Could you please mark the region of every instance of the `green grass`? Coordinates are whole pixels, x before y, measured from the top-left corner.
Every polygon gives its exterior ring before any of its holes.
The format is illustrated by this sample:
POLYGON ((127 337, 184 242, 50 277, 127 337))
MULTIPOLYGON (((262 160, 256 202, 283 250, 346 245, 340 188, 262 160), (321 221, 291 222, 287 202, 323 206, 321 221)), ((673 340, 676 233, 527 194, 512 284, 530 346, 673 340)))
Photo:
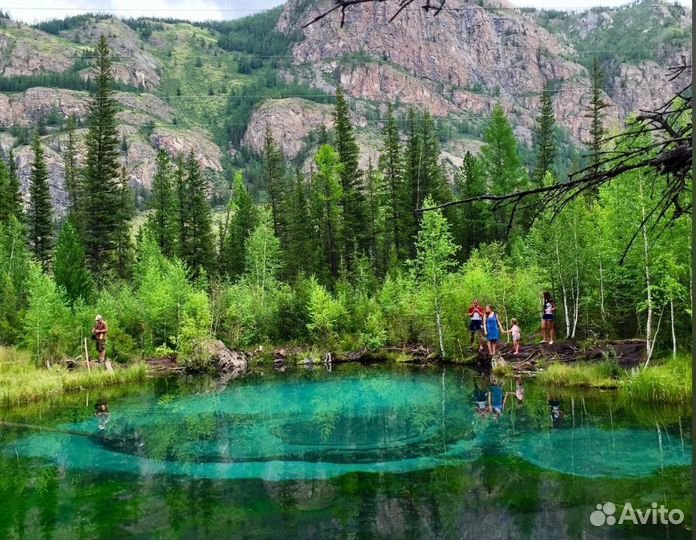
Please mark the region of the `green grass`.
POLYGON ((632 399, 673 403, 690 402, 692 394, 692 358, 686 354, 629 374, 621 386, 621 391, 632 399))
POLYGON ((95 368, 90 372, 85 369, 68 370, 62 366, 55 366, 50 369, 36 367, 32 361, 28 352, 10 348, 0 347, 0 406, 13 405, 39 400, 43 398, 61 393, 85 389, 100 388, 126 383, 144 380, 147 374, 145 364, 138 364, 122 368, 116 365, 113 374, 107 372, 103 367, 95 368))
POLYGON ((600 362, 596 363, 582 363, 570 364, 552 363, 547 370, 538 373, 537 379, 540 383, 553 386, 579 386, 601 388, 616 388, 619 386, 618 375, 616 365, 609 362, 600 362))
POLYGON ((675 403, 685 403, 691 401, 692 383, 691 356, 683 355, 661 362, 657 362, 646 368, 640 368, 633 371, 622 370, 614 363, 607 361, 589 364, 585 363, 568 364, 552 363, 545 372, 538 372, 537 379, 541 384, 552 386, 581 387, 590 387, 604 389, 618 389, 623 396, 633 400, 675 403))

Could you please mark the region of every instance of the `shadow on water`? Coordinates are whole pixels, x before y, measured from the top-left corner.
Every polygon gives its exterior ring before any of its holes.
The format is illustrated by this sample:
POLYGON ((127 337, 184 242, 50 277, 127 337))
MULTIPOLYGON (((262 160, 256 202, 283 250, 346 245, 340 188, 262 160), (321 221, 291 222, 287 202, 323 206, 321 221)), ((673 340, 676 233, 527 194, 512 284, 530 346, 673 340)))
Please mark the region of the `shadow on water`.
POLYGON ((691 537, 691 412, 621 401, 614 392, 552 391, 525 381, 497 380, 463 368, 345 365, 327 369, 262 370, 223 388, 207 377, 156 379, 143 384, 92 395, 82 394, 0 413, 0 497, 0 538, 68 537, 267 538, 403 538, 542 538, 691 537), (588 519, 597 504, 609 501, 648 509, 653 502, 685 511, 686 519, 682 525, 621 525, 594 527, 588 519))

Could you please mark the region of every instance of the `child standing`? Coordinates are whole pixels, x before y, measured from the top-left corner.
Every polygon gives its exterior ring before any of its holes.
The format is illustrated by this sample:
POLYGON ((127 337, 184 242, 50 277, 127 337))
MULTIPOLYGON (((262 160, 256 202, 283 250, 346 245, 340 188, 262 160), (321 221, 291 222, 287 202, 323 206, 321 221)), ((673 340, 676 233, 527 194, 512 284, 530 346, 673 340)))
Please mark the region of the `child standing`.
POLYGON ((510 329, 505 333, 509 333, 512 335, 513 343, 513 351, 514 349, 513 355, 518 355, 519 353, 521 342, 521 330, 519 326, 516 318, 512 318, 510 321, 512 325, 510 329))

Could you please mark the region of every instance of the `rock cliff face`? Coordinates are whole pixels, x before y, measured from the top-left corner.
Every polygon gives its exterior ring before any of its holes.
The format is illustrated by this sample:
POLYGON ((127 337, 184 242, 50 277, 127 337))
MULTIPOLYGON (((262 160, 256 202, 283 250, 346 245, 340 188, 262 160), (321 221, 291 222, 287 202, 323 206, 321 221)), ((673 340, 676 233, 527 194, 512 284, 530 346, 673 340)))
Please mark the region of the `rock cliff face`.
MULTIPOLYGON (((601 49, 607 68, 607 128, 614 129, 631 113, 663 102, 685 80, 669 81, 665 69, 692 55, 685 37, 691 33, 690 11, 655 0, 644 0, 625 8, 594 10, 581 13, 544 12, 516 9, 503 0, 447 0, 446 8, 437 17, 425 13, 416 2, 390 24, 394 2, 363 3, 348 9, 344 27, 340 28, 340 14, 334 14, 304 29, 300 27, 332 4, 334 0, 289 0, 277 21, 276 30, 293 37, 288 62, 281 62, 277 78, 332 94, 340 83, 351 100, 352 117, 361 151, 361 167, 377 163, 386 102, 393 101, 400 116, 410 104, 428 111, 456 134, 444 144, 441 157, 451 170, 459 165, 465 152, 479 150, 478 130, 497 102, 510 114, 517 136, 529 145, 538 109, 540 91, 550 85, 557 119, 578 145, 589 138, 589 119, 586 114, 589 98, 588 57, 601 49)), ((332 106, 297 97, 260 100, 252 113, 240 145, 228 145, 219 137, 225 130, 224 120, 233 110, 230 95, 243 96, 246 85, 261 93, 258 73, 241 71, 240 54, 262 63, 253 52, 221 49, 217 28, 174 22, 154 22, 147 34, 141 25, 105 17, 83 18, 53 28, 56 34, 0 18, 0 77, 9 78, 61 73, 88 78, 93 74, 86 62, 99 35, 106 35, 113 52, 113 67, 115 78, 135 89, 116 93, 120 136, 124 142, 123 161, 133 184, 148 190, 154 173, 156 150, 163 147, 173 158, 193 151, 202 166, 219 179, 226 153, 234 154, 241 145, 260 152, 267 124, 286 156, 306 169, 312 168, 312 152, 307 152, 306 143, 321 126, 333 127, 332 106)), ((60 213, 65 203, 63 161, 66 135, 58 125, 71 115, 84 122, 89 107, 88 93, 69 89, 71 84, 55 82, 60 88, 32 87, 15 92, 0 92, 0 150, 14 148, 26 192, 31 158, 27 133, 41 125, 56 207, 60 213)))
MULTIPOLYGON (((350 96, 371 101, 397 100, 401 103, 418 105, 441 117, 463 112, 487 115, 494 103, 501 103, 517 126, 517 134, 529 144, 541 90, 551 82, 556 89, 554 104, 559 122, 579 144, 589 137, 589 120, 586 116, 589 81, 586 68, 578 62, 576 52, 564 35, 553 34, 538 24, 533 15, 499 4, 448 0, 446 7, 437 17, 427 14, 415 4, 390 23, 393 5, 387 3, 361 4, 347 10, 344 28, 340 27, 340 16, 329 16, 303 30, 304 39, 293 48, 296 76, 306 83, 326 91, 340 83, 350 96)), ((679 55, 672 53, 662 66, 653 61, 619 65, 617 73, 607 86, 612 92, 604 98, 608 102, 607 121, 610 130, 635 110, 659 103, 684 81, 668 82, 664 67, 679 61, 679 55)), ((298 25, 313 18, 332 4, 329 0, 308 4, 302 0, 290 0, 277 25, 280 32, 297 31, 298 25)), ((604 25, 612 25, 610 12, 588 12, 580 17, 573 31, 586 37, 604 25)))

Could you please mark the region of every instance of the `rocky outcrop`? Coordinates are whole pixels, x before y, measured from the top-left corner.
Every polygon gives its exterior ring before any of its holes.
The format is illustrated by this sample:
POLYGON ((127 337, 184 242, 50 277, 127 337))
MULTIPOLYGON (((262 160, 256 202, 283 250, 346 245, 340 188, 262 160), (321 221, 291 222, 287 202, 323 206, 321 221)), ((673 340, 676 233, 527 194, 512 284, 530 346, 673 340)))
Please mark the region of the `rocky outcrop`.
POLYGON ((239 374, 248 368, 248 360, 247 356, 244 352, 229 350, 221 340, 210 340, 205 343, 205 350, 211 359, 214 365, 219 372, 224 373, 239 374))
POLYGON ((79 58, 80 52, 77 46, 73 46, 53 36, 7 19, 1 19, 0 24, 0 74, 4 77, 10 77, 24 75, 37 75, 43 72, 64 72, 79 58))
MULTIPOLYGON (((106 36, 113 55, 113 75, 116 80, 136 87, 151 90, 158 87, 160 83, 159 65, 155 57, 140 46, 141 41, 137 33, 127 25, 118 19, 109 18, 107 19, 93 20, 79 27, 62 32, 60 36, 82 43, 96 43, 102 35, 106 36)), ((87 70, 86 76, 91 76, 91 71, 87 70)))
POLYGON ((290 98, 286 99, 276 99, 266 101, 253 112, 241 144, 247 146, 260 153, 264 144, 266 125, 270 128, 273 137, 277 141, 286 157, 293 158, 302 150, 306 137, 322 125, 328 128, 333 127, 333 107, 297 98, 290 98))
MULTIPOLYGON (((436 18, 419 9, 406 9, 390 24, 394 8, 389 2, 360 4, 347 10, 345 24, 341 29, 339 17, 327 17, 303 30, 304 39, 293 47, 296 77, 324 91, 333 90, 339 81, 350 96, 373 101, 397 100, 401 103, 419 105, 437 117, 466 112, 487 116, 495 103, 500 103, 512 118, 518 136, 529 144, 541 90, 551 82, 558 89, 554 99, 559 124, 568 129, 577 143, 587 140, 589 121, 585 116, 589 83, 586 68, 571 60, 576 54, 563 35, 550 33, 531 16, 510 8, 497 11, 498 4, 448 0, 447 7, 436 18)), ((632 111, 661 102, 680 84, 668 82, 664 68, 653 62, 643 62, 637 65, 621 64, 615 81, 609 81, 607 128, 612 129, 632 111)), ((331 5, 329 0, 308 4, 300 0, 290 0, 277 25, 280 32, 297 31, 301 26, 331 5)), ((587 35, 612 23, 610 14, 603 12, 587 12, 573 32, 587 35)))
POLYGON ((177 129, 162 126, 156 128, 150 138, 150 142, 154 147, 166 150, 172 159, 185 158, 189 153, 193 152, 199 163, 202 168, 218 172, 222 172, 222 153, 217 145, 204 133, 200 131, 177 129))

